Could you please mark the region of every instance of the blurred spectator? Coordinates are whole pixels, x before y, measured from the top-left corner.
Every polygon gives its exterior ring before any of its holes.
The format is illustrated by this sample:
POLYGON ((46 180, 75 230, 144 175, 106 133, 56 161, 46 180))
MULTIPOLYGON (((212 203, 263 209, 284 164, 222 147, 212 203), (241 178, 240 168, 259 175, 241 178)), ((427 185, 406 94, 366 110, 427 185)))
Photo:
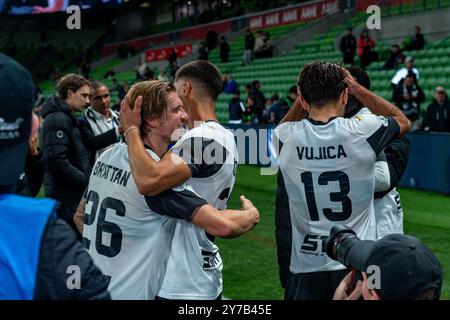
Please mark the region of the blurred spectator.
POLYGON ((238 84, 232 77, 230 73, 225 73, 224 78, 224 88, 223 92, 227 94, 234 94, 237 90, 238 92, 238 84))
MULTIPOLYGON (((297 86, 295 85, 293 86, 291 86, 288 92, 288 96, 286 100, 288 107, 290 108, 293 104, 297 98, 298 96, 297 86)), ((284 118, 284 113, 283 116, 284 118)))
POLYGON ((409 43, 406 44, 405 49, 409 51, 414 50, 421 50, 423 49, 425 44, 425 40, 423 34, 421 34, 421 29, 419 26, 415 26, 414 29, 414 35, 409 42, 409 43))
POLYGON ((91 152, 90 157, 92 166, 99 155, 113 144, 119 141, 122 133, 119 129, 119 115, 110 108, 110 92, 107 86, 97 80, 90 83, 90 106, 85 110, 83 115, 79 120, 79 125, 84 144, 91 152))
POLYGON ((394 90, 395 90, 396 86, 409 74, 413 74, 415 78, 415 82, 419 80, 419 71, 415 68, 414 67, 414 61, 413 57, 409 56, 405 58, 405 66, 397 71, 395 75, 393 77, 391 81, 391 85, 394 90))
POLYGON ((389 57, 385 63, 382 69, 389 70, 399 68, 397 67, 403 63, 404 63, 405 57, 401 51, 400 46, 394 43, 391 47, 391 53, 389 57))
POLYGON ((204 43, 206 42, 202 42, 199 48, 198 52, 199 54, 198 59, 201 60, 208 60, 209 52, 206 44, 204 43))
POLYGON ((226 36, 221 36, 220 41, 220 58, 221 62, 227 62, 229 61, 229 57, 230 47, 225 37, 226 36))
POLYGON ((245 86, 246 94, 247 92, 247 97, 252 95, 253 87, 251 83, 249 83, 245 86))
POLYGON ((356 39, 353 34, 353 30, 350 26, 347 30, 347 34, 341 38, 340 45, 340 49, 343 55, 343 63, 345 64, 349 64, 353 65, 354 63, 354 58, 356 51, 356 39))
MULTIPOLYGON (((172 49, 172 52, 167 59, 169 63, 169 76, 167 76, 168 80, 169 81, 173 81, 175 74, 178 69, 178 63, 177 54, 175 50, 176 49, 172 49), (171 77, 171 79, 168 78, 171 77)), ((161 71, 160 74, 161 76, 161 71)), ((159 75, 158 76, 159 78, 159 75)))
POLYGON ((138 62, 135 67, 136 75, 136 80, 140 81, 141 80, 146 80, 147 72, 148 67, 147 66, 146 62, 143 60, 139 59, 138 62))
POLYGON ((361 64, 361 68, 365 69, 365 68, 373 62, 378 60, 378 55, 376 51, 374 50, 375 46, 375 42, 374 41, 369 35, 369 33, 367 29, 363 29, 358 39, 357 46, 358 44, 358 55, 360 59, 361 64))
POLYGON ((242 123, 243 119, 243 116, 246 110, 246 106, 245 106, 243 101, 240 98, 240 92, 241 91, 237 90, 233 93, 233 98, 229 101, 228 109, 229 113, 229 120, 228 122, 232 124, 238 124, 242 123))
POLYGON ((260 123, 263 120, 262 117, 265 106, 266 99, 264 95, 260 89, 261 89, 261 82, 257 80, 256 80, 252 82, 252 90, 251 95, 254 99, 254 105, 252 110, 253 114, 253 122, 256 124, 260 123))
POLYGON ((428 106, 423 122, 423 126, 424 130, 429 131, 450 132, 450 103, 448 97, 444 88, 440 86, 435 89, 433 102, 428 106))
POLYGON ((118 57, 124 59, 128 58, 135 54, 135 50, 133 46, 131 44, 123 43, 119 45, 118 50, 118 57))
POLYGON ((264 36, 262 31, 260 30, 258 30, 256 34, 254 49, 254 57, 255 59, 263 57, 262 56, 262 51, 264 47, 264 36))
POLYGON ((425 101, 425 96, 422 90, 417 83, 413 74, 408 74, 404 80, 400 82, 396 89, 395 88, 393 99, 398 107, 399 107, 411 122, 411 131, 418 129, 419 125, 418 121, 420 113, 420 104, 425 101))
POLYGON ((120 85, 115 77, 114 79, 113 77, 112 83, 112 87, 111 85, 110 91, 119 91, 120 87, 120 85))
POLYGON ((150 80, 154 80, 155 77, 154 72, 154 71, 147 66, 145 70, 144 77, 144 79, 142 80, 146 81, 150 80))
MULTIPOLYGON (((278 124, 283 117, 287 114, 290 108, 294 102, 297 98, 297 85, 296 87, 295 85, 290 87, 287 98, 279 100, 277 99, 273 102, 272 106, 269 110, 269 118, 268 123, 278 124)), ((273 95, 272 100, 276 99, 273 95)))
POLYGON ((128 84, 126 80, 123 80, 122 85, 119 86, 118 94, 119 100, 120 101, 122 101, 126 95, 129 89, 129 88, 128 84))
POLYGON ((244 48, 243 64, 246 65, 250 64, 253 58, 255 43, 255 38, 253 34, 250 30, 251 29, 247 29, 245 37, 244 48))
POLYGON ((113 69, 109 69, 105 74, 104 77, 105 79, 109 79, 114 78, 115 74, 115 71, 113 69))
POLYGON ((263 36, 263 40, 264 44, 262 48, 261 57, 266 58, 273 57, 274 46, 272 41, 268 32, 265 32, 263 36))
POLYGON ((218 35, 214 30, 210 29, 207 34, 206 37, 205 42, 206 40, 206 47, 208 48, 208 52, 210 52, 217 47, 218 43, 218 35))
POLYGON ((254 117, 255 102, 255 98, 251 95, 247 97, 246 102, 246 110, 244 113, 243 117, 244 119, 244 123, 248 124, 252 124, 254 117))
POLYGON ((84 77, 84 78, 89 79, 90 75, 91 68, 90 64, 86 58, 83 58, 78 68, 78 73, 84 77))
POLYGON ((179 67, 178 66, 177 62, 175 61, 173 62, 172 63, 170 67, 170 75, 169 73, 170 78, 169 81, 173 82, 175 77, 175 75, 179 67))
POLYGON ((169 63, 169 67, 173 62, 177 63, 177 54, 175 50, 176 49, 172 49, 172 51, 170 55, 169 55, 167 59, 169 63))
POLYGON ((77 231, 72 219, 87 185, 92 168, 89 159, 89 153, 83 142, 75 112, 81 112, 89 103, 89 82, 79 75, 69 74, 62 78, 57 87, 58 96, 52 97, 43 105, 41 113, 44 119, 41 135, 41 144, 45 166, 44 186, 46 195, 59 201, 58 215, 77 231))
POLYGON ((167 75, 166 74, 164 69, 162 69, 158 75, 157 78, 157 80, 165 81, 169 81, 169 79, 167 75))
POLYGON ((277 124, 281 121, 282 117, 282 108, 287 106, 286 102, 280 101, 279 98, 278 94, 273 94, 270 100, 271 100, 271 107, 270 107, 268 112, 269 114, 268 123, 273 124, 277 124))

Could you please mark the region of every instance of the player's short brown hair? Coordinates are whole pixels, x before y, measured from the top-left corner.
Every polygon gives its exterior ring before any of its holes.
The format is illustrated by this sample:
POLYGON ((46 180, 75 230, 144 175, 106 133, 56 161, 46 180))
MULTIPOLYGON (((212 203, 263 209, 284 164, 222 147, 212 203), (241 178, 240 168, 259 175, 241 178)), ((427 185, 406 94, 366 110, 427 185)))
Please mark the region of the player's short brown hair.
MULTIPOLYGON (((176 91, 174 85, 166 81, 153 80, 151 81, 145 81, 134 84, 130 89, 129 104, 130 108, 134 109, 134 103, 138 96, 142 96, 143 100, 141 110, 141 118, 144 120, 151 118, 159 118, 163 115, 167 108, 168 104, 167 102, 169 94, 176 91)), ((143 121, 140 130, 141 136, 145 136, 150 130, 144 121, 143 121)))
POLYGON ((57 85, 57 91, 58 95, 61 99, 66 100, 68 96, 68 90, 75 92, 85 85, 89 85, 89 81, 83 77, 79 75, 75 74, 67 74, 60 79, 57 85))

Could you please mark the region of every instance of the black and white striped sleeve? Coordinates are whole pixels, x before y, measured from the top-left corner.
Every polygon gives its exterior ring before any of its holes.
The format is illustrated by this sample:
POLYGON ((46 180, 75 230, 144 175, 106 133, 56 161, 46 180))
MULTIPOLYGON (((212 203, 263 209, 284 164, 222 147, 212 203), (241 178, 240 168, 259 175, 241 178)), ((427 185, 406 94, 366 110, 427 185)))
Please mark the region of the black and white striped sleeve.
POLYGON ((228 157, 229 151, 221 144, 218 141, 204 137, 196 136, 184 140, 173 147, 172 151, 184 159, 189 167, 194 178, 204 178, 212 176, 220 170, 228 157))
POLYGON ((380 153, 387 145, 398 137, 400 133, 400 126, 394 118, 390 117, 378 116, 371 114, 366 114, 364 115, 357 115, 350 120, 353 122, 355 132, 356 132, 360 135, 364 136, 376 155, 378 156, 380 153))
POLYGON ((194 190, 185 184, 180 186, 163 192, 155 196, 145 196, 146 203, 151 210, 158 214, 189 221, 193 212, 198 208, 208 203, 193 191, 194 190))

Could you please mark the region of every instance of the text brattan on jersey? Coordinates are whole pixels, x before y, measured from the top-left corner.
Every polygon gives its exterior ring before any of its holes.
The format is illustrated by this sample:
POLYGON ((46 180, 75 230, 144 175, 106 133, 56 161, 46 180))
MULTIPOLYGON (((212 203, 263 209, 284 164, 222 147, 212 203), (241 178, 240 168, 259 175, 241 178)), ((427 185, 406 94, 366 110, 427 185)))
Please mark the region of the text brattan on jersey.
POLYGON ((131 174, 131 172, 124 170, 118 168, 111 165, 108 165, 99 161, 98 161, 93 171, 93 175, 103 179, 108 180, 111 182, 113 182, 123 186, 126 187, 126 186, 131 174))

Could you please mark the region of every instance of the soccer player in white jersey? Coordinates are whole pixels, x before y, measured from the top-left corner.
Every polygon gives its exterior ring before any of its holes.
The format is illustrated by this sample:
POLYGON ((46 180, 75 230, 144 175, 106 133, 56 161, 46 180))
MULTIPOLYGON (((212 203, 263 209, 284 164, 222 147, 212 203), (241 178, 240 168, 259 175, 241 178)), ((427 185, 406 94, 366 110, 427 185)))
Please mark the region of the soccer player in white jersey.
MULTIPOLYGON (((222 90, 221 74, 214 65, 206 61, 193 61, 183 66, 176 72, 174 84, 189 116, 188 126, 190 130, 174 146, 173 153, 178 153, 185 161, 174 161, 169 152, 157 163, 145 154, 141 138, 135 133, 131 132, 127 137, 132 173, 143 194, 157 194, 187 180, 199 195, 218 209, 224 209, 234 186, 237 161, 237 151, 233 134, 218 123, 215 113, 215 103, 222 90)), ((213 239, 201 229, 180 221, 172 241, 171 254, 163 284, 158 297, 164 299, 220 299, 222 290, 222 260, 213 239)), ((138 108, 131 112, 125 104, 121 113, 121 123, 124 128, 139 125, 140 119, 138 108)), ((243 218, 243 213, 233 217, 238 221, 243 218)))
POLYGON ((328 258, 322 247, 332 225, 338 222, 344 223, 354 230, 361 239, 376 240, 376 230, 373 204, 375 163, 378 155, 388 143, 407 132, 410 126, 409 121, 398 108, 359 85, 344 68, 336 64, 325 62, 317 62, 305 65, 299 77, 298 85, 300 100, 286 116, 283 123, 276 128, 275 134, 282 145, 279 156, 279 164, 288 196, 292 230, 292 247, 290 265, 290 275, 286 282, 285 299, 331 299, 338 283, 346 273, 345 266, 328 258), (369 107, 374 114, 356 116, 350 119, 342 118, 349 93, 356 97, 360 102, 369 107), (307 111, 309 118, 301 121, 292 121, 304 116, 307 111))
MULTIPOLYGON (((409 154, 409 141, 407 137, 403 136, 390 143, 379 156, 375 165, 375 184, 374 207, 377 235, 377 239, 381 239, 386 235, 394 233, 399 233, 403 234, 403 211, 400 200, 400 195, 395 189, 399 182, 406 168, 409 154)), ((364 107, 356 98, 350 95, 348 101, 344 117, 350 118, 358 114, 364 114, 371 113, 369 109, 364 107)), ((370 91, 371 83, 368 74, 362 69, 358 67, 348 67, 347 69, 359 84, 370 91)))
MULTIPOLYGON (((243 209, 239 211, 226 210, 220 212, 195 193, 189 185, 183 184, 155 196, 144 196, 139 192, 131 173, 126 143, 121 143, 102 154, 96 162, 90 178, 85 200, 81 201, 74 220, 83 234, 83 242, 90 253, 95 263, 103 272, 109 281, 108 289, 113 299, 153 299, 162 284, 172 244, 172 239, 177 232, 177 226, 181 221, 190 227, 196 225, 217 236, 234 237, 246 232, 259 221, 259 213, 249 200, 241 198, 243 209), (241 219, 238 221, 234 218, 241 215, 241 219)), ((173 85, 163 81, 146 81, 134 85, 127 94, 126 100, 135 101, 139 95, 140 111, 144 120, 140 126, 128 128, 126 135, 134 131, 141 137, 147 154, 158 162, 166 151, 174 130, 178 129, 187 119, 187 115, 173 85)))

